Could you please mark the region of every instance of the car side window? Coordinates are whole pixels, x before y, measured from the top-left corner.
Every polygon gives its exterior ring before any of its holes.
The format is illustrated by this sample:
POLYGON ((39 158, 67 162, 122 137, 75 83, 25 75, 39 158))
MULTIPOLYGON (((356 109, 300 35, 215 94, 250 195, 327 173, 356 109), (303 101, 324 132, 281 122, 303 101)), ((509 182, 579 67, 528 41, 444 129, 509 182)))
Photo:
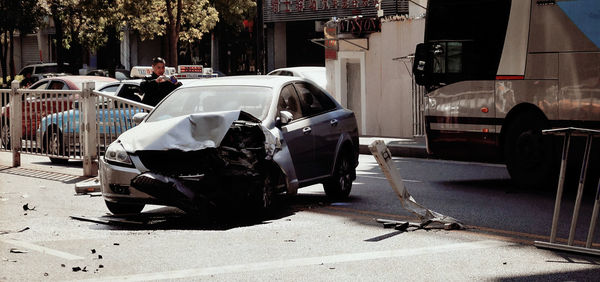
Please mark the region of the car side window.
POLYGON ((64 83, 60 81, 52 81, 50 84, 50 85, 49 89, 54 90, 66 90, 68 89, 65 83, 64 83))
POLYGON ((298 119, 302 117, 302 112, 299 100, 295 90, 293 86, 290 84, 283 87, 281 93, 279 97, 278 106, 278 111, 289 111, 292 115, 294 120, 298 119))
POLYGON ((306 83, 300 82, 295 84, 296 88, 302 104, 304 112, 311 116, 335 109, 336 107, 335 103, 324 93, 319 89, 313 85, 306 83))
POLYGON ((116 92, 117 88, 118 90, 119 85, 113 85, 105 87, 99 90, 102 92, 107 92, 112 93, 116 92))
POLYGON ((284 76, 294 76, 294 74, 292 72, 288 71, 281 71, 279 75, 284 76))
POLYGON ((44 81, 46 82, 43 82, 39 84, 33 86, 28 89, 46 89, 47 86, 49 82, 48 81, 44 81))
POLYGON ((123 86, 117 95, 119 97, 125 98, 133 101, 140 102, 141 102, 141 92, 140 87, 136 85, 132 85, 124 84, 123 86))
POLYGON ((28 73, 34 74, 33 73, 33 67, 26 67, 18 74, 20 75, 24 75, 28 73))

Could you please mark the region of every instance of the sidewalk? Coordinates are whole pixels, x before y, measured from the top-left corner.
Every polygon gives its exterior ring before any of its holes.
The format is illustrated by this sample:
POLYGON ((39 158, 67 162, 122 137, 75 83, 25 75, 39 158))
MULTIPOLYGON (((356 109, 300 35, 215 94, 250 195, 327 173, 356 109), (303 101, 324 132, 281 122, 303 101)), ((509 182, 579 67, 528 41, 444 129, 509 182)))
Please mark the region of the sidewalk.
POLYGON ((426 158, 427 154, 425 142, 425 137, 405 138, 395 138, 373 137, 360 137, 359 140, 360 145, 359 148, 359 152, 362 154, 371 154, 368 147, 370 144, 376 140, 383 140, 394 157, 426 158))

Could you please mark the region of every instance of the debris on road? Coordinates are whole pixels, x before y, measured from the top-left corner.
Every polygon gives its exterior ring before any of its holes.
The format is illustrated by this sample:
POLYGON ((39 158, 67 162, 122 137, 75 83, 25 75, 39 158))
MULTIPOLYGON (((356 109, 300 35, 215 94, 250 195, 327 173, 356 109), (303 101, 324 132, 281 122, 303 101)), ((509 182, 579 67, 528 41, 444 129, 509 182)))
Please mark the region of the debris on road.
MULTIPOLYGON (((463 229, 463 226, 454 218, 438 213, 427 208, 418 203, 410 194, 406 188, 400 174, 392 160, 392 156, 384 141, 377 140, 368 146, 371 152, 377 161, 396 194, 400 198, 402 207, 417 216, 421 222, 418 226, 419 229, 444 229, 448 230, 457 229, 463 229)), ((396 227, 407 229, 411 225, 404 222, 397 222, 396 227)), ((382 220, 378 219, 377 222, 384 223, 384 227, 392 225, 393 220, 382 220)))
POLYGON ((35 211, 35 208, 37 207, 30 208, 28 203, 26 203, 26 204, 22 206, 23 210, 25 211, 32 210, 30 211, 35 211))
POLYGON ((74 267, 72 267, 72 271, 75 272, 81 271, 82 269, 78 266, 74 267))
POLYGON ((3 257, 2 260, 8 262, 17 262, 17 260, 11 259, 10 259, 3 257))
POLYGON ((101 192, 101 187, 99 179, 96 177, 97 178, 93 178, 82 181, 75 184, 75 191, 77 195, 84 195, 96 192, 101 192))
POLYGON ((117 246, 121 245, 118 243, 113 243, 113 245, 117 246))
POLYGON ((13 233, 18 233, 23 232, 30 229, 29 227, 25 227, 25 228, 18 230, 15 231, 5 230, 0 231, 0 235, 8 234, 13 233))
POLYGON ((91 253, 94 254, 96 253, 96 250, 95 249, 91 249, 91 253))
POLYGON ((10 251, 10 253, 28 253, 29 251, 17 249, 15 248, 11 248, 10 251))
POLYGON ((148 223, 149 222, 143 221, 135 221, 119 218, 109 218, 105 217, 99 218, 94 218, 82 216, 70 216, 71 219, 90 222, 103 224, 110 225, 144 225, 148 223))

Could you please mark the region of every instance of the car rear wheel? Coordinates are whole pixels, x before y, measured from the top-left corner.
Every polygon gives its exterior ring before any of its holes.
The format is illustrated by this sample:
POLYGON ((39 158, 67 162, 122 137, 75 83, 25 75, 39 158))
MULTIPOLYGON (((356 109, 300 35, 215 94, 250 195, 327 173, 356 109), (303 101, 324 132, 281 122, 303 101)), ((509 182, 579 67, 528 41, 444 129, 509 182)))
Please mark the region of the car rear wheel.
MULTIPOLYGON (((54 155, 63 155, 63 140, 61 132, 55 129, 49 128, 47 132, 45 133, 43 138, 44 142, 43 146, 45 150, 43 151, 47 154, 54 155)), ((68 161, 68 159, 53 157, 49 157, 50 161, 55 164, 66 164, 68 161)))
POLYGON ((10 142, 10 128, 9 121, 7 120, 0 120, 0 144, 3 148, 8 150, 11 149, 10 142))
POLYGON ((330 198, 336 200, 340 200, 345 199, 349 196, 352 186, 352 182, 355 177, 355 168, 351 159, 352 155, 351 150, 345 150, 340 152, 337 158, 336 165, 332 177, 327 181, 323 184, 326 195, 330 198))
POLYGON ((140 213, 143 209, 145 206, 145 204, 141 204, 119 203, 107 201, 105 199, 105 203, 110 212, 114 214, 114 215, 127 214, 133 214, 140 213))

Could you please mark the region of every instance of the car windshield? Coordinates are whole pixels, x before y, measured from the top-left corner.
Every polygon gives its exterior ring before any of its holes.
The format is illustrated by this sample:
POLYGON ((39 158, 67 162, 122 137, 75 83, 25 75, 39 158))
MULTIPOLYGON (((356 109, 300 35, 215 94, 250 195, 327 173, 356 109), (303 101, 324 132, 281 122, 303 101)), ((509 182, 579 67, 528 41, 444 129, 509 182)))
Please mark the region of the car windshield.
POLYGON ((241 110, 249 113, 262 121, 267 116, 272 98, 272 89, 264 86, 220 86, 206 86, 186 88, 177 90, 171 94, 155 108, 146 121, 151 122, 163 120, 175 117, 197 113, 224 111, 241 110))

